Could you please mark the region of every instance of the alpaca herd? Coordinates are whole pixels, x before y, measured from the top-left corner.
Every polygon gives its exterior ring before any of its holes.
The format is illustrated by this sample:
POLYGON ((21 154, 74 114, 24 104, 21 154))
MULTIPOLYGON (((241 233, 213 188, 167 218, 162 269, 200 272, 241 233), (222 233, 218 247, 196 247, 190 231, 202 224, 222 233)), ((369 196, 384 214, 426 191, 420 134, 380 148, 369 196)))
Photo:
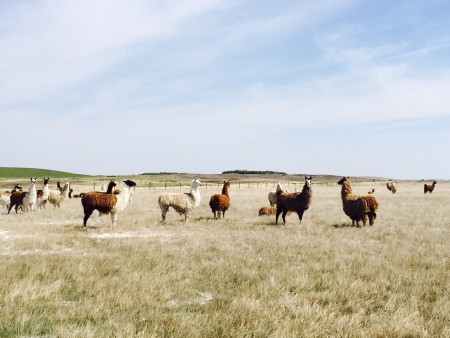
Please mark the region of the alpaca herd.
MULTIPOLYGON (((72 198, 71 194, 73 190, 67 181, 62 187, 58 180, 56 190, 49 190, 49 178, 44 177, 43 188, 36 190, 36 178, 31 178, 28 190, 24 191, 20 185, 16 184, 12 190, 0 192, 0 206, 7 208, 8 215, 14 207, 17 214, 19 210, 32 212, 43 209, 48 202, 56 208, 60 208, 62 203, 68 198, 72 198)), ((94 191, 77 194, 73 196, 81 199, 81 203, 84 213, 83 224, 85 228, 89 218, 96 209, 100 215, 110 214, 113 228, 117 219, 117 214, 125 209, 127 205, 132 203, 132 196, 135 191, 136 183, 130 180, 123 181, 121 189, 115 190, 116 184, 112 179, 108 185, 106 191, 94 191)), ((282 187, 281 183, 277 183, 275 191, 268 194, 269 206, 265 206, 259 209, 258 216, 275 216, 275 225, 278 225, 279 216, 282 216, 283 224, 286 224, 286 217, 294 212, 298 215, 301 226, 304 212, 310 208, 312 200, 312 176, 305 176, 305 182, 301 192, 290 193, 282 187)), ((353 193, 349 177, 344 177, 337 182, 341 187, 341 195, 343 211, 352 221, 352 226, 359 226, 360 220, 365 226, 368 220, 370 226, 374 225, 379 206, 375 193, 375 189, 372 189, 365 194, 359 195, 353 193)), ((185 218, 185 222, 188 223, 191 211, 200 205, 201 201, 200 187, 201 183, 200 178, 196 178, 191 181, 189 193, 163 193, 157 199, 162 214, 162 222, 166 221, 168 210, 172 208, 185 218)), ((230 181, 223 181, 222 194, 215 194, 210 197, 209 204, 215 220, 225 218, 225 214, 231 207, 229 191, 230 187, 230 181)), ((437 183, 433 180, 432 184, 424 184, 424 194, 433 192, 437 183)), ((390 181, 386 183, 388 190, 394 194, 398 191, 394 181, 390 181)))

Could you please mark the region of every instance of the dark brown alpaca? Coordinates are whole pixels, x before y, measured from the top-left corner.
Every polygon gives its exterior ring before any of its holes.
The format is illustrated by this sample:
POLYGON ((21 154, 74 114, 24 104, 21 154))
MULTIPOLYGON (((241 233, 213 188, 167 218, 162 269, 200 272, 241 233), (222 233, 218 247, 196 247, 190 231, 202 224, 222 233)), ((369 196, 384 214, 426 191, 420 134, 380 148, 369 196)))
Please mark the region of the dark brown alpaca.
POLYGON ((277 202, 276 221, 276 225, 278 225, 278 219, 280 214, 282 213, 283 224, 286 224, 285 216, 289 211, 296 212, 299 218, 300 224, 302 224, 302 219, 304 211, 310 207, 312 196, 312 192, 311 183, 312 177, 305 176, 305 183, 301 192, 291 193, 283 193, 278 197, 277 202))
POLYGON ((428 191, 431 194, 433 191, 435 187, 435 186, 437 183, 436 181, 432 181, 434 182, 430 185, 424 184, 424 193, 425 195, 428 191))
POLYGON ((214 215, 214 219, 220 219, 221 215, 222 212, 223 214, 223 218, 225 217, 225 213, 230 207, 230 202, 229 193, 228 193, 230 185, 229 181, 224 181, 223 189, 222 190, 222 194, 216 194, 212 196, 211 196, 209 204, 214 215))

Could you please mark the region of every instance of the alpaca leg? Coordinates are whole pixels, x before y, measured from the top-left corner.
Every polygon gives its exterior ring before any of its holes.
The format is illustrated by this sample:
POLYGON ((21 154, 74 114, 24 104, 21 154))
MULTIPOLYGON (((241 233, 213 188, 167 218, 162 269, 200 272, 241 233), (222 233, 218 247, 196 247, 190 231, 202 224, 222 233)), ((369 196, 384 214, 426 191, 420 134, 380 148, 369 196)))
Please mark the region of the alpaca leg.
POLYGON ((225 209, 223 212, 222 218, 223 217, 224 220, 225 218, 225 209))
POLYGON ((113 228, 115 227, 115 223, 117 218, 117 213, 115 213, 111 212, 111 219, 113 228))
POLYGON ((189 214, 187 211, 185 214, 185 223, 188 224, 189 218, 189 214))
POLYGON ((214 217, 214 220, 218 219, 216 217, 216 212, 214 209, 213 213, 214 217))
POLYGON ((287 212, 288 211, 284 209, 282 215, 282 217, 284 225, 286 224, 285 215, 286 217, 287 212))
POLYGON ((89 209, 87 210, 85 209, 84 211, 85 215, 83 221, 83 226, 86 227, 87 225, 87 221, 93 212, 94 211, 89 209))
POLYGON ((162 222, 165 222, 166 220, 166 215, 168 211, 168 208, 166 207, 161 207, 162 215, 162 222))
POLYGON ((276 225, 278 225, 278 220, 280 213, 281 215, 282 210, 280 207, 279 209, 277 205, 276 218, 276 225))
POLYGON ((300 221, 300 226, 302 224, 302 220, 303 212, 298 212, 298 216, 300 221))

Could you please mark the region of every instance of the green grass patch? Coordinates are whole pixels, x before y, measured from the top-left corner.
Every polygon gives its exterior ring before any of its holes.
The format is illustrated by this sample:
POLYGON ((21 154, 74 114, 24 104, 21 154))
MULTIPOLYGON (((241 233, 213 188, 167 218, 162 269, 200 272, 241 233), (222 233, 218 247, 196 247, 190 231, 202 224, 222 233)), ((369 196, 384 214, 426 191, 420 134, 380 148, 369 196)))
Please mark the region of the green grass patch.
POLYGON ((60 178, 65 178, 90 177, 89 175, 85 175, 66 172, 46 169, 32 168, 5 167, 0 167, 0 178, 26 178, 35 177, 39 178, 43 177, 60 178))

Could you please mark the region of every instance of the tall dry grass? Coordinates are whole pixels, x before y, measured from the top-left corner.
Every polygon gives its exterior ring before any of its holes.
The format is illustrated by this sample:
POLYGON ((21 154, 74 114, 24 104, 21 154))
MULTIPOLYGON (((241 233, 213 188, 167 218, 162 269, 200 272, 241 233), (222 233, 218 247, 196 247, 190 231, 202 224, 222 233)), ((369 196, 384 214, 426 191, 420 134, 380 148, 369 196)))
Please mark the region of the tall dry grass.
MULTIPOLYGON (((87 230, 81 227, 83 214, 79 198, 65 201, 60 210, 50 206, 38 213, 0 214, 0 336, 117 337, 298 337, 348 336, 353 337, 449 337, 449 268, 450 184, 440 184, 432 194, 424 196, 421 184, 399 184, 395 196, 384 187, 376 187, 375 193, 381 205, 374 227, 353 228, 342 210, 339 186, 313 186, 314 194, 311 209, 306 210, 301 227, 295 214, 287 217, 287 226, 274 227, 274 217, 258 217, 258 208, 268 205, 266 188, 239 189, 233 184, 230 191, 232 205, 224 220, 213 220, 208 205, 209 197, 221 188, 202 190, 203 204, 192 211, 189 225, 184 225, 183 218, 170 209, 166 224, 161 224, 157 197, 164 189, 138 188, 131 205, 120 215, 113 230, 109 216, 90 216, 87 230)), ((357 186, 355 192, 366 193, 371 187, 357 186)))

